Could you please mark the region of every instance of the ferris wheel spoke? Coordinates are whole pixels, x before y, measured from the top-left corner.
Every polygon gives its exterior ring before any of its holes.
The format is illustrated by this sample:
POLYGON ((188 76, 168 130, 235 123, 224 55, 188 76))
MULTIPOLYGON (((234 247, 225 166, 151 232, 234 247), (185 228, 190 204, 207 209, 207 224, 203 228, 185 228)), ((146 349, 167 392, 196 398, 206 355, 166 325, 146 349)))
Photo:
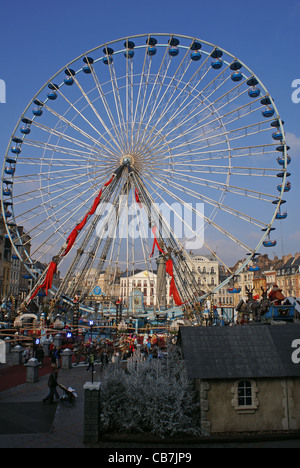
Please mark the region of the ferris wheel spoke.
MULTIPOLYGON (((171 79, 166 76, 171 64, 172 58, 167 55, 167 49, 160 66, 161 68, 157 74, 154 86, 153 84, 152 90, 157 90, 155 99, 153 105, 149 99, 147 107, 148 113, 149 115, 145 124, 145 126, 141 136, 141 143, 143 143, 151 137, 155 128, 158 127, 159 122, 162 117, 162 109, 168 107, 169 103, 172 102, 172 97, 175 91, 180 85, 190 65, 190 60, 188 60, 188 49, 185 53, 180 63, 174 73, 171 79), (169 82, 165 84, 165 89, 163 92, 163 85, 168 78, 169 82), (170 90, 172 91, 171 96, 167 97, 170 90), (148 134, 148 130, 152 125, 152 128, 148 134), (155 123, 150 123, 155 119, 155 123), (168 102, 164 103, 165 99, 168 102), (157 114, 158 117, 154 119, 157 114)), ((141 120, 144 120, 144 115, 141 120)))
POLYGON ((174 173, 178 173, 180 175, 188 177, 191 171, 195 174, 199 173, 218 174, 228 175, 237 176, 271 177, 277 179, 278 170, 273 168, 245 167, 247 166, 217 165, 209 165, 201 164, 196 161, 192 161, 187 163, 176 162, 176 164, 173 169, 174 173))
POLYGON ((63 115, 60 114, 52 108, 44 104, 43 108, 45 109, 59 119, 59 121, 65 123, 69 127, 78 132, 87 139, 95 144, 95 146, 99 147, 105 152, 107 152, 114 157, 116 148, 106 139, 103 136, 95 126, 83 115, 81 111, 80 111, 64 96, 63 96, 67 101, 70 105, 70 106, 83 120, 98 135, 98 139, 90 135, 90 134, 83 130, 68 119, 63 115), (104 140, 107 145, 106 147, 100 140, 99 142, 99 137, 104 140))
POLYGON ((110 140, 100 133, 97 128, 93 125, 89 119, 83 115, 83 113, 78 110, 63 93, 59 92, 62 96, 75 111, 82 117, 105 142, 105 144, 113 150, 117 149, 121 150, 119 143, 116 138, 115 138, 95 107, 93 103, 84 89, 79 82, 75 75, 74 77, 74 81, 82 94, 87 103, 89 108, 95 116, 97 120, 101 125, 104 129, 107 134, 110 138, 110 140))
POLYGON ((71 148, 60 146, 56 144, 52 144, 47 142, 43 142, 31 140, 24 140, 24 144, 33 147, 40 148, 44 150, 47 150, 52 151, 56 153, 65 154, 76 157, 80 157, 82 155, 90 156, 90 153, 84 152, 82 150, 78 150, 71 148))
MULTIPOLYGON (((179 99, 182 93, 185 88, 178 94, 178 96, 175 95, 175 99, 171 99, 175 93, 177 88, 175 88, 171 97, 168 102, 168 105, 170 102, 170 106, 166 107, 164 112, 161 112, 156 125, 158 126, 159 122, 165 117, 166 113, 170 111, 170 108, 175 107, 175 111, 166 121, 160 132, 171 122, 176 118, 185 107, 181 107, 185 101, 183 101, 177 105, 179 99)), ((202 97, 199 105, 198 100, 199 102, 199 95, 203 96, 203 93, 206 88, 205 88, 199 92, 191 99, 189 99, 189 107, 193 101, 197 100, 197 104, 196 108, 203 105, 202 97)), ((218 80, 219 76, 224 76, 226 70, 223 70, 220 75, 215 77, 210 83, 211 86, 215 84, 218 80)), ((223 84, 228 80, 227 79, 219 81, 221 86, 223 84)), ((188 98, 191 92, 190 90, 189 90, 188 98)), ((204 98, 207 100, 209 97, 204 98)), ((199 82, 201 83, 201 79, 199 82)))
MULTIPOLYGON (((189 117, 180 121, 177 125, 170 128, 169 132, 163 135, 166 139, 168 137, 174 132, 183 127, 188 125, 188 130, 184 133, 186 137, 196 131, 199 134, 201 130, 206 134, 206 128, 209 128, 213 124, 217 123, 219 126, 232 124, 236 121, 243 117, 246 117, 262 109, 262 107, 256 108, 253 107, 254 102, 251 102, 239 107, 224 114, 220 114, 221 108, 216 108, 216 106, 209 103, 202 107, 202 103, 198 107, 199 111, 195 113, 188 112, 189 117), (227 120, 233 113, 238 115, 231 120, 227 120), (196 122, 191 125, 187 124, 192 121, 196 122), (202 120, 198 119, 203 114, 202 120), (250 109, 246 112, 242 112, 246 109, 250 109), (213 120, 207 120, 212 116, 213 120)), ((169 122, 173 122, 174 116, 172 116, 166 124, 160 131, 161 133, 169 124, 169 122)), ((270 121, 267 120, 263 122, 266 124, 270 121)), ((188 109, 183 109, 184 111, 188 109)))
MULTIPOLYGON (((268 226, 266 223, 257 219, 253 216, 251 216, 239 210, 234 209, 234 208, 224 204, 222 201, 213 199, 199 192, 194 190, 190 187, 182 186, 184 185, 172 181, 168 181, 168 187, 178 190, 183 193, 187 194, 191 196, 197 200, 201 200, 209 205, 214 207, 238 218, 248 222, 259 227, 260 228, 264 228, 268 226)), ((161 187, 165 183, 162 179, 154 178, 161 181, 161 187)), ((169 194, 173 193, 169 189, 169 194)), ((174 193, 173 195, 171 196, 175 197, 174 193)))
MULTIPOLYGON (((231 271, 231 268, 226 265, 226 264, 216 253, 205 241, 203 234, 199 235, 199 233, 194 231, 193 236, 197 238, 210 252, 212 254, 217 258, 221 265, 222 265, 227 269, 225 270, 231 271)), ((190 231, 190 226, 183 217, 180 217, 177 212, 176 215, 179 219, 181 223, 187 227, 190 231)), ((172 211, 172 207, 165 201, 165 198, 160 195, 160 193, 155 190, 155 192, 164 204, 168 205, 170 210, 172 211)), ((165 191, 165 186, 163 185, 157 184, 157 178, 155 181, 155 185, 165 191)), ((170 193, 173 199, 174 199, 174 194, 170 193)), ((178 198, 178 201, 183 202, 181 201, 183 200, 178 198)), ((200 215, 202 218, 203 214, 202 213, 198 215, 200 215)), ((184 252, 183 244, 182 248, 184 252)))
MULTIPOLYGON (((54 128, 51 128, 47 126, 36 121, 32 121, 32 126, 43 131, 47 133, 51 136, 55 136, 61 139, 73 144, 77 147, 78 145, 78 147, 86 149, 90 157, 91 155, 95 155, 95 156, 99 155, 99 150, 98 150, 93 146, 92 145, 77 139, 69 135, 54 128)), ((25 139, 23 143, 26 143, 25 139)), ((81 157, 84 158, 84 156, 81 157)))
POLYGON ((111 79, 111 84, 114 98, 115 106, 116 111, 118 120, 118 128, 122 130, 118 132, 120 136, 119 138, 121 141, 121 146, 120 151, 126 152, 127 148, 126 135, 126 126, 124 117, 122 104, 120 94, 118 83, 115 70, 113 60, 108 62, 109 71, 111 79))
POLYGON ((148 56, 148 45, 144 55, 143 66, 138 87, 138 91, 136 100, 135 104, 133 126, 134 132, 134 136, 133 145, 134 147, 138 146, 140 136, 142 120, 141 119, 142 111, 146 97, 147 90, 149 85, 151 68, 152 62, 152 56, 148 56))
MULTIPOLYGON (((188 144, 184 141, 181 142, 183 135, 179 135, 175 136, 172 141, 164 142, 165 138, 163 137, 157 146, 151 149, 157 153, 162 153, 168 146, 172 146, 172 152, 185 147, 189 145, 193 145, 203 143, 203 145, 198 146, 192 150, 197 151, 206 148, 210 148, 217 145, 224 144, 224 141, 231 143, 232 142, 239 139, 259 134, 263 132, 270 132, 270 128, 262 128, 264 122, 257 122, 259 123, 252 124, 242 127, 230 130, 221 129, 221 132, 213 134, 216 129, 211 130, 205 134, 201 134, 201 137, 196 137, 190 140, 188 144), (209 137, 208 134, 212 134, 209 137), (178 140, 176 144, 174 143, 178 140)), ((174 157, 172 153, 172 158, 174 157)))
POLYGON ((107 100, 106 97, 105 93, 96 73, 94 67, 87 61, 96 86, 100 97, 107 116, 109 120, 112 129, 113 129, 115 136, 115 138, 118 142, 118 149, 121 151, 122 144, 125 142, 120 139, 120 132, 118 131, 118 127, 114 117, 107 100))
POLYGON ((135 142, 136 152, 143 144, 144 136, 149 126, 151 119, 151 114, 148 118, 149 109, 152 109, 156 104, 162 90, 171 62, 166 50, 163 57, 162 61, 160 65, 159 72, 155 76, 154 81, 152 85, 150 90, 148 99, 146 105, 146 99, 147 89, 149 80, 151 60, 147 59, 148 67, 149 72, 147 72, 145 82, 147 86, 144 86, 144 91, 142 97, 139 101, 139 106, 136 107, 136 116, 139 108, 138 118, 139 122, 135 142), (142 130, 142 123, 145 126, 142 130))
MULTIPOLYGON (((205 186, 212 189, 217 190, 223 190, 227 193, 231 193, 245 197, 254 198, 263 201, 271 203, 279 198, 278 196, 242 187, 232 185, 225 183, 203 179, 190 175, 185 181, 191 184, 198 186, 205 186)), ((179 175, 177 171, 176 176, 172 174, 172 179, 182 181, 184 174, 180 174, 179 175)), ((170 182, 170 180, 167 181, 170 182)))
MULTIPOLYGON (((202 213, 201 213, 194 208, 189 205, 184 201, 180 198, 176 196, 161 185, 156 183, 158 182, 156 181, 155 180, 156 185, 160 185, 160 189, 165 191, 170 195, 174 197, 174 199, 178 201, 190 209, 194 213, 198 216, 204 219, 207 224, 213 227, 224 235, 229 239, 234 242, 241 247, 247 252, 248 252, 252 249, 244 243, 215 222, 211 219, 207 217, 202 213)), ((186 223, 184 219, 176 213, 174 214, 179 218, 180 222, 186 223)), ((196 235, 197 234, 193 232, 193 234, 195 234, 196 235)))

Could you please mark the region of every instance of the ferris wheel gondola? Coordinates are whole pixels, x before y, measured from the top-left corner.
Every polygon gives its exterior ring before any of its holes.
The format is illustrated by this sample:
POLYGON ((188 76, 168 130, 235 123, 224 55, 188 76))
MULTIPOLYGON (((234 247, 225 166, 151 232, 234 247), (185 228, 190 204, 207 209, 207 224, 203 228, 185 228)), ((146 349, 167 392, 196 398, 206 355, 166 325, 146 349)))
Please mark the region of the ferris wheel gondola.
MULTIPOLYGON (((237 272, 231 271, 232 258, 250 251, 253 255, 265 243, 275 219, 283 219, 280 208, 287 183, 287 166, 290 162, 283 124, 273 99, 259 77, 234 55, 215 45, 197 38, 170 34, 145 34, 127 37, 100 45, 67 64, 50 78, 28 104, 17 123, 7 148, 2 175, 2 208, 7 231, 16 255, 25 260, 30 274, 35 278, 35 289, 51 289, 50 277, 59 267, 63 272, 64 281, 54 294, 63 296, 75 294, 80 283, 87 290, 91 276, 96 280, 104 269, 111 271, 112 283, 119 281, 121 272, 128 278, 138 270, 157 271, 155 255, 163 256, 172 286, 171 292, 175 303, 199 301, 199 288, 194 276, 190 251, 212 254, 229 274, 224 282, 212 286, 210 294, 227 284, 237 272), (42 274, 36 267, 37 261, 48 265, 42 274), (281 173, 275 163, 280 151, 281 173), (263 233, 253 244, 254 232, 263 233), (278 195, 276 177, 282 178, 278 195)), ((250 257, 241 264, 241 269, 248 265, 250 257)))

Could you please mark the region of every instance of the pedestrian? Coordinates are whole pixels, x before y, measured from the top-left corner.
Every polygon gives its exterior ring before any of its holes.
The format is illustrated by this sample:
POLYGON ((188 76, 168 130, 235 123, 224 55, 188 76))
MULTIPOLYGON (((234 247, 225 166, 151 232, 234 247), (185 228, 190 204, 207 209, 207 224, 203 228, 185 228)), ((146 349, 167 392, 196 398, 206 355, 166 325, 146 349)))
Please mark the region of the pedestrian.
POLYGON ((57 347, 54 353, 55 361, 55 365, 56 363, 57 368, 60 368, 61 351, 61 348, 59 347, 57 347))
POLYGON ((38 348, 36 351, 36 359, 38 360, 40 367, 42 367, 44 358, 44 353, 43 348, 40 344, 38 348))
POLYGON ((44 405, 45 405, 48 401, 50 405, 54 403, 54 397, 56 397, 56 399, 59 399, 59 395, 57 391, 58 381, 57 382, 58 376, 58 370, 55 364, 51 364, 52 368, 52 370, 48 380, 49 393, 48 393, 47 397, 42 400, 44 405))
POLYGON ((25 366, 28 362, 30 358, 30 350, 28 346, 24 351, 23 353, 24 361, 25 366))

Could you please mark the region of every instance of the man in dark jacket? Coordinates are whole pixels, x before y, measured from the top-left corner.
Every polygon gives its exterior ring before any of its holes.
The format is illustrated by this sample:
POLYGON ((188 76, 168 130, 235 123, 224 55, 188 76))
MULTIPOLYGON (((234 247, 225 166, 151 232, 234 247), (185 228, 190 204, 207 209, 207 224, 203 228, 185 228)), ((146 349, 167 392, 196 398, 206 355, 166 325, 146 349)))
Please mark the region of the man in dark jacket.
POLYGON ((56 365, 52 365, 52 371, 49 377, 48 382, 49 392, 46 398, 43 399, 43 404, 45 405, 49 400, 49 404, 53 404, 54 402, 54 397, 55 395, 58 400, 59 396, 57 391, 58 381, 57 383, 58 374, 58 370, 56 365))

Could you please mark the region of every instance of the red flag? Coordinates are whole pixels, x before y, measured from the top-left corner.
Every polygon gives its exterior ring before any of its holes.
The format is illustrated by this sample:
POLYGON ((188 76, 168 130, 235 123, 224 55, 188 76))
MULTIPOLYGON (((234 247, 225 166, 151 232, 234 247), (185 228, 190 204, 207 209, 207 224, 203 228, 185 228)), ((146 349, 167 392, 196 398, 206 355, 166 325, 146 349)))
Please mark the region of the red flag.
POLYGON ((173 267, 173 263, 172 259, 169 259, 166 263, 166 271, 171 277, 170 292, 170 296, 173 296, 174 301, 177 306, 183 305, 183 303, 181 299, 175 283, 174 276, 173 267))
POLYGON ((76 228, 75 227, 69 236, 68 235, 67 242, 67 246, 63 255, 64 256, 68 253, 74 244, 78 235, 78 232, 76 228))
POLYGON ((149 256, 151 257, 153 256, 155 248, 156 245, 158 249, 162 254, 166 255, 165 254, 165 253, 162 249, 158 242, 156 235, 156 232, 157 226, 154 226, 152 229, 152 231, 154 235, 154 241, 151 255, 149 256))
POLYGON ((138 191, 135 187, 135 198, 137 203, 138 203, 141 209, 142 205, 142 204, 140 200, 138 191))
POLYGON ((48 269, 44 282, 36 288, 30 299, 31 300, 37 295, 40 289, 45 289, 46 295, 47 295, 49 289, 51 289, 52 285, 53 277, 57 270, 57 263, 52 261, 49 265, 48 269))

